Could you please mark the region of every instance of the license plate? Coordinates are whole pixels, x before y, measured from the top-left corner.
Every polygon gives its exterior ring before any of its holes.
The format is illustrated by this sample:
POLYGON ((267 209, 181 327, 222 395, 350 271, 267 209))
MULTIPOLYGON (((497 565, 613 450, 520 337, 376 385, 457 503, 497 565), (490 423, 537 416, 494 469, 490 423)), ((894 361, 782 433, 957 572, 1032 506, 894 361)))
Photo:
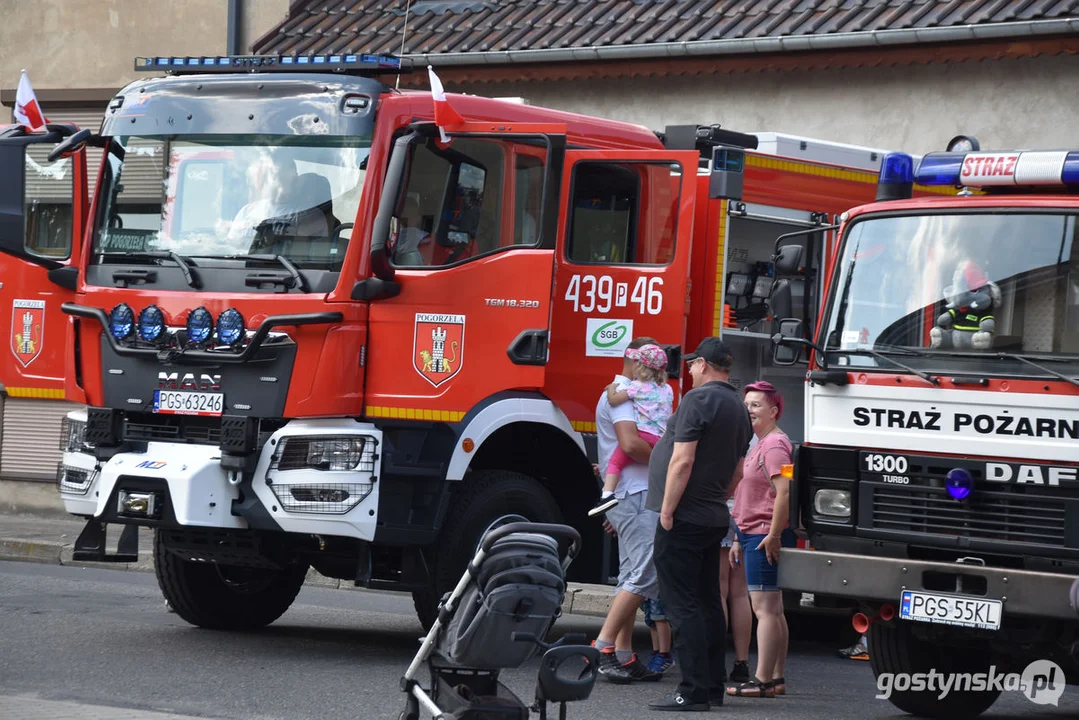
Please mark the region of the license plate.
POLYGON ((901 596, 899 616, 906 620, 993 630, 1000 630, 1003 603, 998 600, 966 597, 957 595, 904 591, 901 596))
POLYGON ((218 393, 156 390, 154 397, 154 412, 161 414, 197 415, 201 416, 222 416, 224 393, 218 393))

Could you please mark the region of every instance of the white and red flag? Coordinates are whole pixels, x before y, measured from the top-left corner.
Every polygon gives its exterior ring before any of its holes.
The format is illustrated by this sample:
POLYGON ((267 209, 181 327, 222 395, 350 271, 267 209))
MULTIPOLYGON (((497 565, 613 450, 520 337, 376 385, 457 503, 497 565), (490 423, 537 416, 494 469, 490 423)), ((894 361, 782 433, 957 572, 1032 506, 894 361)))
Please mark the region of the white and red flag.
POLYGON ((16 122, 26 127, 31 131, 46 131, 46 119, 41 110, 25 70, 23 70, 17 90, 14 113, 16 122))
POLYGON ((444 128, 465 123, 464 119, 450 104, 447 98, 442 83, 430 64, 428 68, 434 106, 434 118, 440 132, 440 137, 443 143, 450 142, 444 128))

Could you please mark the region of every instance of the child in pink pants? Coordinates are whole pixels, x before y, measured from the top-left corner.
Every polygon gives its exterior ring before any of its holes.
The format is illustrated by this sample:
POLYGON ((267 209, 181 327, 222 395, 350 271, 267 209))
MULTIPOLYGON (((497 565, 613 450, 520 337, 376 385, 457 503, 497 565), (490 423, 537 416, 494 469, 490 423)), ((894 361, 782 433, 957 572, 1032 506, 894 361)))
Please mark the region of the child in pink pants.
MULTIPOLYGON (((666 354, 658 345, 649 344, 637 349, 627 349, 626 357, 632 359, 635 379, 627 384, 613 383, 607 388, 610 405, 618 405, 632 400, 639 436, 653 447, 665 430, 673 408, 673 391, 667 381, 666 369, 668 362, 666 354)), ((618 446, 612 455, 605 470, 604 485, 600 503, 588 513, 593 516, 605 512, 618 503, 614 493, 622 470, 634 460, 618 446)))

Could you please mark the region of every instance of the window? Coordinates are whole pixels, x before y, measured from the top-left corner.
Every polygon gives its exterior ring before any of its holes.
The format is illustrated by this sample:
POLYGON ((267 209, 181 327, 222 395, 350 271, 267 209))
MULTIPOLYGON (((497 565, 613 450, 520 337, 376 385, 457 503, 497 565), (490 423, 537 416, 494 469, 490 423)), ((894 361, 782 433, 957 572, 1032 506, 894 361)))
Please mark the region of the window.
POLYGON ((567 250, 568 259, 576 263, 665 265, 673 260, 682 171, 677 165, 640 163, 615 163, 581 162, 574 167, 567 250))
MULTIPOLYGON (((439 147, 433 140, 413 145, 407 162, 404 188, 393 220, 388 245, 394 265, 405 267, 435 267, 448 265, 510 245, 527 242, 527 221, 523 216, 513 229, 502 227, 503 184, 509 144, 481 139, 458 138, 447 148, 439 147), (503 242, 504 238, 513 238, 513 242, 503 242)), ((531 170, 526 161, 524 165, 519 164, 515 178, 519 180, 524 174, 526 189, 517 188, 517 196, 531 197, 528 185, 531 170)))
POLYGON ((32 255, 58 260, 67 259, 71 250, 73 214, 73 162, 71 158, 62 158, 50 163, 46 157, 54 146, 48 143, 28 145, 25 152, 25 249, 32 255))

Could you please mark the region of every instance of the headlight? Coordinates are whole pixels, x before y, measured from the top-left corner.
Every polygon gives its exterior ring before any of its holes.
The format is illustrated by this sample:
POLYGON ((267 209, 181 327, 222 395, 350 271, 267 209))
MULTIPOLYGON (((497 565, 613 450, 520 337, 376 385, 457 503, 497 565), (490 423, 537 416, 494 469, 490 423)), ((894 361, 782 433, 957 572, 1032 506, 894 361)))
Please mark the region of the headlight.
POLYGON ((814 508, 817 514, 834 517, 851 517, 851 496, 850 491, 830 489, 821 489, 814 494, 814 508))
POLYGON ((283 441, 278 464, 278 470, 290 470, 309 469, 327 471, 362 471, 373 472, 373 448, 365 453, 368 438, 363 436, 305 437, 288 437, 283 441))
POLYGON ((85 442, 86 426, 86 422, 81 420, 73 420, 67 417, 63 417, 59 445, 59 449, 63 452, 84 452, 88 447, 85 442))

